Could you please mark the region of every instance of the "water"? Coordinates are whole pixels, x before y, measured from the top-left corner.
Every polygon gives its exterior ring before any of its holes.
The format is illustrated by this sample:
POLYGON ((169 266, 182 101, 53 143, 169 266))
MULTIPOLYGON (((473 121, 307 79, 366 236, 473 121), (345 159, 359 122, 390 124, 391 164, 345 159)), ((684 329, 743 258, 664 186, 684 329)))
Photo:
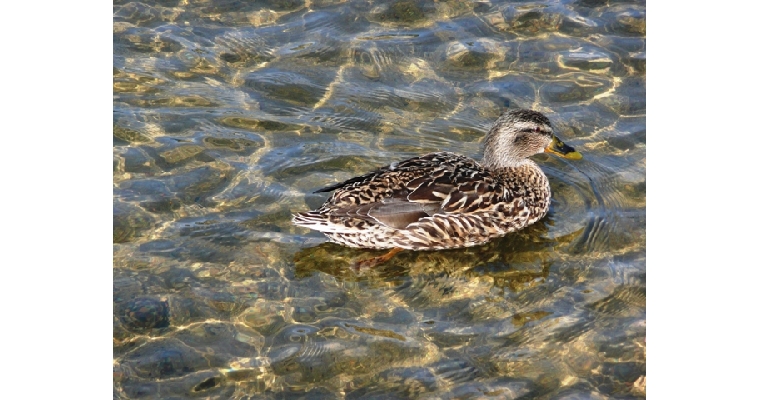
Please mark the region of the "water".
POLYGON ((113 114, 113 346, 115 398, 540 398, 544 399, 645 397, 646 355, 646 129, 646 14, 644 1, 461 2, 457 1, 209 1, 190 4, 170 1, 114 3, 113 114), (527 107, 546 113, 561 138, 585 155, 582 161, 567 161, 540 154, 534 158, 548 175, 554 195, 549 215, 533 226, 478 248, 434 252, 403 252, 376 268, 356 268, 359 261, 383 253, 345 248, 325 242, 323 235, 290 225, 290 213, 316 208, 327 198, 316 189, 414 155, 444 150, 479 158, 480 140, 503 108, 527 107))

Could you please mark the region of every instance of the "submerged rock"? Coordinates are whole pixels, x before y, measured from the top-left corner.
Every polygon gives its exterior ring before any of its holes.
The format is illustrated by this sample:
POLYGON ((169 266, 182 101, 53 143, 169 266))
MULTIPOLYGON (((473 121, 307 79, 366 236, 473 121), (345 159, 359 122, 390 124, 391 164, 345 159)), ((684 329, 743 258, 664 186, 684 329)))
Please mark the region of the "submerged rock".
POLYGON ((125 327, 130 330, 138 332, 148 331, 153 329, 169 327, 170 323, 169 307, 168 302, 153 298, 137 298, 127 303, 124 308, 121 319, 125 327))

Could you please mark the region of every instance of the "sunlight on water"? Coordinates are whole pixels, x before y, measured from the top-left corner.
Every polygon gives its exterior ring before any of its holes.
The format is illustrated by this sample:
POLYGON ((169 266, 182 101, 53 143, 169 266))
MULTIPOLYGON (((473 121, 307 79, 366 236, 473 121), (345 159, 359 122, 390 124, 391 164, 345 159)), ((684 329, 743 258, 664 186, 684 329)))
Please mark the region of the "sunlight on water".
POLYGON ((210 1, 192 4, 170 0, 157 2, 115 2, 113 32, 113 353, 115 398, 260 397, 335 398, 626 398, 646 395, 646 16, 644 1, 503 2, 417 1, 210 1), (352 249, 325 242, 324 235, 291 225, 291 213, 319 207, 327 196, 312 191, 415 155, 444 150, 479 158, 480 140, 503 109, 530 108, 547 114, 560 138, 583 153, 585 159, 573 162, 542 155, 533 157, 549 177, 553 195, 549 215, 532 226, 479 247, 433 252, 404 252, 370 269, 360 262, 384 252, 352 249))

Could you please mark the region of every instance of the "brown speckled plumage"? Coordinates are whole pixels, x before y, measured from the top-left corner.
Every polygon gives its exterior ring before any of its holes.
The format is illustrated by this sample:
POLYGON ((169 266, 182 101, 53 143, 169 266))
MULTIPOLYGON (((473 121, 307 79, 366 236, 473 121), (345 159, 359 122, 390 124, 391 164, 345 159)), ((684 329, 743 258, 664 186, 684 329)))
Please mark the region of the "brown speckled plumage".
MULTIPOLYGON (((467 157, 447 152, 432 153, 392 164, 375 171, 317 191, 334 193, 318 210, 294 214, 294 224, 323 232, 331 241, 353 247, 376 248, 399 248, 415 250, 432 250, 474 246, 523 228, 544 217, 548 211, 551 194, 547 178, 538 166, 526 157, 540 152, 552 145, 562 146, 561 152, 578 154, 554 138, 550 123, 542 114, 527 110, 515 110, 503 114, 496 122, 485 139, 483 165, 467 157)), ((549 150, 557 151, 556 146, 549 150)))

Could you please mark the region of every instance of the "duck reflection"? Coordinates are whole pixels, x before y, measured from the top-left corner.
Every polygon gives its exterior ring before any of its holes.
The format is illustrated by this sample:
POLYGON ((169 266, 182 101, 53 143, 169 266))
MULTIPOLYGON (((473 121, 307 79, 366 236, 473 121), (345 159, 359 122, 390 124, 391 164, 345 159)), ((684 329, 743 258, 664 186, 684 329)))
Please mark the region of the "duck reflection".
POLYGON ((552 238, 548 233, 552 224, 552 218, 545 219, 521 231, 512 233, 481 246, 461 249, 433 251, 402 251, 383 263, 370 267, 364 266, 366 260, 383 256, 388 251, 350 248, 331 243, 323 243, 297 252, 294 257, 296 277, 307 277, 318 271, 331 275, 345 282, 366 282, 371 285, 405 284, 409 277, 437 277, 490 279, 495 287, 518 291, 534 286, 546 278, 553 263, 564 254, 574 240, 580 236, 582 229, 566 235, 552 238))

